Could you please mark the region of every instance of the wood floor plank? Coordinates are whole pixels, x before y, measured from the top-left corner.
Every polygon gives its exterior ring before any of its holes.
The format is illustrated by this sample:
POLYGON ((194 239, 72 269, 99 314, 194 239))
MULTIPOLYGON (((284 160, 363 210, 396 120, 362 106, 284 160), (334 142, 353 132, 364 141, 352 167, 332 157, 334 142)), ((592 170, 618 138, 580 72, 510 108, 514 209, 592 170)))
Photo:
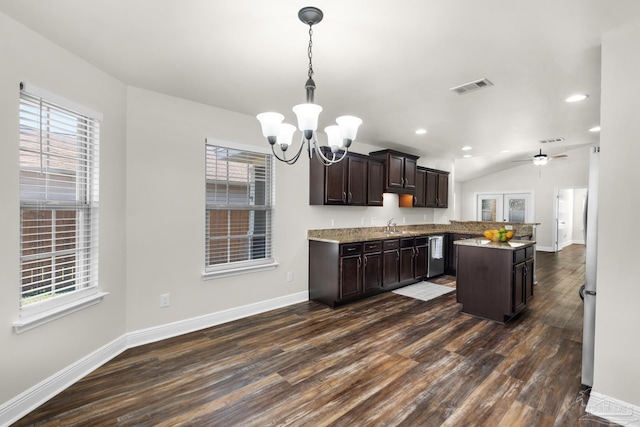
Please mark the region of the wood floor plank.
MULTIPOLYGON (((577 293, 584 280, 584 245, 572 245, 555 254, 538 253, 535 294, 526 310, 505 325, 461 313, 454 292, 427 302, 391 293, 386 293, 335 309, 313 302, 304 302, 125 351, 20 420, 14 426, 350 426, 523 426, 614 425, 584 413, 584 402, 590 391, 580 384, 582 325, 582 304, 577 293)), ((442 276, 432 280, 446 286, 455 286, 455 277, 442 276)))

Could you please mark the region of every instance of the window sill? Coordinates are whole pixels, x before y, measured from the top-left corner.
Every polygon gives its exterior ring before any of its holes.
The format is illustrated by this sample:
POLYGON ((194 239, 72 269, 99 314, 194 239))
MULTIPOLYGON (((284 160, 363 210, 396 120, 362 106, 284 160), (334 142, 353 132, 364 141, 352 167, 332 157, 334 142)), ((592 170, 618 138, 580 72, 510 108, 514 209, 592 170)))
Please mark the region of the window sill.
POLYGON ((204 272, 202 274, 202 280, 208 280, 239 275, 243 274, 263 271, 275 269, 280 263, 274 261, 273 263, 268 264, 264 264, 224 270, 204 272))
POLYGON ((97 292, 97 293, 50 310, 39 313, 17 321, 13 322, 14 333, 19 334, 65 316, 101 302, 104 296, 108 295, 108 292, 97 292))

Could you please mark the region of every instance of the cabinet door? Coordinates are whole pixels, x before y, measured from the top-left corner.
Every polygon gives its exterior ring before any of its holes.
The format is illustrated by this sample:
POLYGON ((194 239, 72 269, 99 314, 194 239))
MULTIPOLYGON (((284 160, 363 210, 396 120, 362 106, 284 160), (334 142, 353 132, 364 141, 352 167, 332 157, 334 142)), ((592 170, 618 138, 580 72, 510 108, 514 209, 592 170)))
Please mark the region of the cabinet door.
MULTIPOLYGON (((416 243, 415 252, 415 278, 422 280, 427 275, 428 259, 428 248, 427 244, 420 244, 416 243)), ((418 238, 415 239, 418 240, 418 238)))
POLYGON ((525 279, 525 298, 527 303, 533 296, 534 274, 534 259, 529 259, 525 261, 526 268, 525 271, 526 274, 525 279))
POLYGON ((405 247, 401 248, 400 253, 400 282, 414 279, 415 275, 414 262, 415 255, 413 246, 409 247, 405 247))
POLYGON ((523 263, 516 264, 513 269, 512 292, 512 312, 507 314, 513 315, 517 314, 525 308, 526 302, 525 279, 525 275, 526 263, 522 262, 523 263))
POLYGON ((428 170, 426 171, 425 200, 425 207, 437 207, 438 193, 438 188, 439 174, 436 172, 428 170))
POLYGON ((340 275, 339 298, 343 299, 356 296, 362 294, 362 278, 361 274, 362 256, 358 254, 359 255, 344 256, 340 258, 340 275))
POLYGON ((437 197, 437 208, 448 208, 448 183, 449 179, 448 174, 440 173, 438 174, 437 197))
POLYGON ((376 290, 381 288, 382 280, 382 252, 377 252, 375 253, 369 253, 364 255, 363 260, 363 283, 364 291, 376 290))
POLYGON ((416 176, 416 184, 415 186, 416 190, 416 194, 414 200, 414 207, 425 207, 426 203, 425 195, 426 179, 426 170, 422 169, 417 169, 416 176))
POLYGON ((399 249, 392 250, 386 251, 383 254, 383 277, 382 286, 391 286, 397 284, 399 281, 399 262, 400 256, 399 249))
POLYGON ((387 175, 387 188, 393 188, 402 189, 404 182, 404 157, 397 155, 393 154, 389 154, 387 158, 387 167, 386 171, 387 175))
POLYGON ((347 204, 354 205, 366 205, 367 199, 367 161, 365 158, 357 157, 348 157, 347 160, 348 164, 347 195, 347 204))
POLYGON ((333 164, 329 166, 325 166, 325 204, 347 204, 347 161, 341 161, 341 162, 333 164))
POLYGON ((384 181, 384 163, 381 161, 369 160, 368 163, 367 197, 367 206, 383 206, 384 181))
POLYGON ((404 158, 404 169, 403 173, 404 181, 403 180, 404 185, 403 186, 405 189, 414 190, 416 189, 417 171, 417 161, 412 158, 404 158))

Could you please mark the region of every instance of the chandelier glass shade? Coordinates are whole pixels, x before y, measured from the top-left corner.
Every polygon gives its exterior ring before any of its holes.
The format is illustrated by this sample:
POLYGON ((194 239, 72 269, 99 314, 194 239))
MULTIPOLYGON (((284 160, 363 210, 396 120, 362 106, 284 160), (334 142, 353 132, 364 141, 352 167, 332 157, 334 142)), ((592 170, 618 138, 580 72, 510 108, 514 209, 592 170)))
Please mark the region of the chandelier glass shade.
POLYGON ((329 165, 338 162, 345 158, 349 148, 356 138, 358 128, 362 124, 362 120, 354 116, 341 116, 336 119, 337 125, 327 126, 324 130, 327 135, 330 154, 325 155, 318 141, 318 120, 323 107, 314 103, 315 82, 313 80, 312 51, 312 26, 322 20, 323 14, 320 9, 313 7, 305 7, 299 11, 298 16, 301 21, 309 26, 309 40, 308 55, 309 61, 308 78, 305 85, 306 93, 306 103, 296 105, 292 109, 297 118, 298 129, 303 133, 300 146, 292 156, 287 153, 292 144, 296 127, 287 123, 283 123, 284 116, 276 112, 267 112, 256 115, 262 127, 262 133, 271 146, 274 156, 281 161, 292 165, 297 161, 304 147, 307 148, 309 158, 315 156, 322 164, 329 165))

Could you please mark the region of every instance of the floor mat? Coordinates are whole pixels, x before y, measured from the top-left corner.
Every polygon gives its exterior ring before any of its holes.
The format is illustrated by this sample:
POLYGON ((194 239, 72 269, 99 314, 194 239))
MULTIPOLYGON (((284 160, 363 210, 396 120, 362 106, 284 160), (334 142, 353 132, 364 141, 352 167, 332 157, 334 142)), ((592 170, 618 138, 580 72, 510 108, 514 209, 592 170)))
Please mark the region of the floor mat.
POLYGON ((414 284, 392 291, 393 293, 426 301, 428 301, 442 295, 455 291, 455 288, 450 287, 424 281, 414 284))

